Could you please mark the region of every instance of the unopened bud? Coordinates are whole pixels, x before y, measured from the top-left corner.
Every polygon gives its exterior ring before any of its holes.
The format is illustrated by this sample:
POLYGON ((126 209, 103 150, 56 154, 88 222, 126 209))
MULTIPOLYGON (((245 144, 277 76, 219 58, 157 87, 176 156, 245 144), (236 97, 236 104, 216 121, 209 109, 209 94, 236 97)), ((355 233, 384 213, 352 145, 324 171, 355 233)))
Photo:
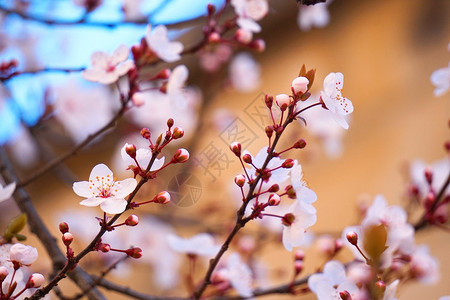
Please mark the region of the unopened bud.
POLYGON ((284 168, 287 168, 288 169, 293 167, 294 165, 294 160, 292 159, 286 159, 282 164, 283 169, 284 168))
POLYGON ((426 209, 428 210, 432 208, 436 200, 436 196, 434 192, 433 191, 429 191, 426 197, 425 196, 425 200, 424 204, 426 209))
POLYGON ((252 158, 250 154, 244 154, 242 158, 245 163, 251 164, 252 162, 252 158))
POLYGON ((166 191, 162 191, 156 195, 154 201, 156 203, 162 204, 166 204, 170 202, 171 198, 170 194, 166 191))
POLYGON ((297 141, 293 146, 293 148, 298 149, 302 149, 306 147, 306 141, 303 139, 301 139, 297 141))
POLYGON ((43 275, 38 273, 33 273, 29 278, 26 284, 26 288, 39 288, 44 283, 44 279, 45 280, 43 275))
POLYGON ((127 255, 135 259, 138 259, 142 257, 142 252, 141 248, 129 248, 131 249, 127 249, 125 252, 127 255))
POLYGON ((240 143, 236 142, 234 142, 230 144, 230 148, 233 153, 238 157, 240 157, 242 148, 240 143))
POLYGON ((279 204, 281 200, 280 196, 277 194, 270 194, 269 198, 268 203, 270 206, 275 206, 279 205, 279 204))
POLYGON ((0 266, 0 285, 1 287, 1 283, 5 280, 5 278, 8 276, 9 272, 7 268, 3 266, 0 266))
POLYGON ((209 16, 211 16, 215 13, 216 9, 216 7, 212 4, 208 4, 207 7, 207 11, 209 16))
POLYGON ((352 231, 351 231, 346 234, 347 241, 348 240, 352 245, 356 246, 358 241, 358 236, 356 232, 352 231))
POLYGON ((173 130, 173 136, 172 134, 173 139, 178 139, 184 136, 184 130, 180 127, 175 127, 173 130))
POLYGON ((108 252, 112 249, 111 248, 109 244, 102 243, 98 248, 98 250, 104 253, 108 252))
POLYGON ((156 140, 155 144, 157 145, 155 146, 159 146, 161 144, 163 137, 163 136, 161 133, 156 140))
POLYGON ((303 260, 296 260, 294 263, 295 272, 297 275, 302 272, 303 268, 304 268, 304 264, 303 260))
POLYGON ((339 293, 339 294, 342 300, 352 300, 352 298, 349 292, 345 290, 340 292, 339 293))
POLYGON ((240 174, 236 176, 234 180, 237 186, 238 185, 239 187, 243 187, 246 181, 245 176, 241 174, 240 174))
POLYGON ((133 214, 134 215, 131 215, 126 219, 124 223, 126 224, 124 225, 131 226, 135 226, 137 225, 139 221, 138 216, 137 216, 133 214))
POLYGON ((335 253, 339 251, 343 248, 344 245, 342 240, 340 239, 336 239, 335 242, 335 250, 334 248, 335 253))
POLYGON ((276 103, 280 108, 281 111, 285 111, 289 106, 291 102, 291 99, 289 95, 285 94, 280 94, 275 97, 276 101, 276 103))
POLYGON ((66 247, 67 247, 71 244, 73 240, 73 235, 69 232, 67 232, 63 234, 62 239, 62 240, 66 247))
POLYGON ((296 77, 292 82, 292 88, 295 94, 302 93, 302 94, 306 92, 308 88, 309 80, 305 77, 296 77))
POLYGON ((136 158, 136 146, 133 144, 126 144, 125 149, 126 153, 132 158, 136 158))
POLYGON ((266 44, 264 40, 262 39, 257 39, 255 40, 248 45, 256 51, 259 52, 263 52, 265 50, 266 46, 266 44))
POLYGON ((266 93, 265 98, 265 102, 266 106, 270 109, 272 107, 273 103, 273 96, 271 95, 267 95, 266 93))
POLYGON ((221 39, 220 34, 216 32, 212 32, 208 37, 208 41, 211 43, 219 43, 221 39))
POLYGON ((167 79, 169 78, 171 74, 171 70, 167 68, 166 68, 162 70, 156 75, 156 79, 167 79))
POLYGON ((430 168, 426 168, 424 173, 426 180, 429 185, 431 185, 431 184, 433 180, 433 173, 431 169, 430 168))
POLYGON ((380 297, 385 294, 386 289, 386 285, 384 281, 380 280, 379 280, 375 283, 376 293, 376 294, 380 296, 380 297))
POLYGON ((305 256, 305 252, 302 250, 297 250, 294 255, 294 259, 297 260, 303 260, 305 256))
POLYGON ((141 136, 146 139, 150 139, 151 138, 151 134, 149 129, 147 128, 142 128, 140 132, 141 136))
POLYGON ((268 125, 270 126, 266 126, 265 130, 266 134, 269 139, 272 137, 274 130, 272 125, 268 125))
POLYGON ((174 120, 171 118, 170 117, 167 121, 167 125, 169 129, 174 125, 174 120))
POLYGON ((66 222, 62 222, 59 224, 59 228, 60 232, 64 234, 65 233, 69 231, 69 226, 66 222))
POLYGON ((269 192, 274 193, 278 192, 280 188, 278 184, 273 184, 268 190, 269 192))
POLYGON ((178 149, 174 155, 171 162, 174 163, 182 163, 186 162, 189 158, 189 153, 186 149, 182 148, 180 149, 178 149))
POLYGON ((139 92, 135 92, 132 96, 131 98, 133 105, 137 107, 141 106, 145 104, 145 98, 143 93, 139 92))
POLYGON ((237 30, 235 34, 235 39, 239 42, 243 44, 248 44, 252 41, 253 37, 253 33, 251 31, 244 29, 241 28, 237 30))

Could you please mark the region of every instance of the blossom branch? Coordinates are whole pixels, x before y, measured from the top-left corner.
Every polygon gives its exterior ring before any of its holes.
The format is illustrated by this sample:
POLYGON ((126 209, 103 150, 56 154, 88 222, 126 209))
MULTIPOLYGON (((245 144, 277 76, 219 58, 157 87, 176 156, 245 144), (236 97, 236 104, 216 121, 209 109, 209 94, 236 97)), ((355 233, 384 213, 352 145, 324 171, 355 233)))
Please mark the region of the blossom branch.
MULTIPOLYGON (((65 256, 61 251, 57 245, 56 240, 52 235, 40 217, 33 205, 26 191, 21 187, 17 187, 14 198, 18 206, 22 212, 26 213, 30 230, 38 237, 52 261, 54 270, 58 270, 64 267, 65 260, 65 256)), ((18 179, 8 159, 4 148, 0 148, 0 156, 2 163, 2 177, 8 182, 17 181, 18 179)), ((81 289, 87 289, 90 285, 92 281, 87 273, 79 267, 77 267, 68 275, 81 289)), ((92 289, 88 294, 89 299, 101 300, 106 298, 96 289, 92 289)))
POLYGON ((86 69, 84 67, 76 68, 59 68, 47 67, 45 68, 32 70, 20 71, 16 71, 4 76, 0 76, 0 82, 3 82, 8 80, 16 76, 18 76, 28 74, 37 74, 47 72, 58 72, 67 73, 80 72, 86 69))

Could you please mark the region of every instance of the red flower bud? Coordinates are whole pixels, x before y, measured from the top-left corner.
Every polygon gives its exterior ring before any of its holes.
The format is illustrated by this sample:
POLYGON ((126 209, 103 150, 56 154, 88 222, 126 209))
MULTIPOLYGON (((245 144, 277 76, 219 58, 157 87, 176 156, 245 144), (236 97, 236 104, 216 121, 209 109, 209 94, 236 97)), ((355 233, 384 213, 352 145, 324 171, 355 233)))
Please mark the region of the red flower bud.
POLYGON ((301 139, 297 141, 293 146, 293 148, 298 149, 302 149, 306 147, 306 141, 303 139, 301 139))
POLYGON ((172 134, 173 139, 178 139, 184 136, 184 130, 180 127, 175 127, 173 130, 173 136, 172 134))
POLYGON ((243 187, 246 181, 245 176, 241 174, 239 175, 237 175, 234 180, 236 184, 240 187, 243 187))
POLYGON ((63 234, 62 239, 62 240, 66 247, 67 247, 71 244, 73 240, 73 235, 69 232, 67 232, 63 234))
POLYGON ((59 228, 60 232, 64 234, 65 233, 69 231, 69 225, 65 222, 63 222, 59 224, 59 228))
POLYGON ((131 226, 136 226, 138 224, 139 220, 137 216, 133 214, 134 215, 131 215, 126 219, 124 223, 126 224, 124 225, 131 226))
POLYGON ((141 136, 146 139, 150 139, 151 138, 151 134, 149 129, 147 128, 142 128, 140 132, 141 136))
POLYGON ((250 154, 245 154, 245 156, 244 154, 242 158, 243 160, 243 161, 249 164, 253 163, 252 162, 252 158, 250 154))
POLYGON ((126 153, 132 158, 136 158, 136 146, 132 144, 127 144, 127 146, 125 148, 126 153))
POLYGON ((189 153, 186 149, 182 148, 180 149, 178 149, 174 155, 171 162, 174 163, 182 163, 186 162, 189 158, 189 153))
POLYGON ((356 246, 358 241, 358 236, 356 232, 351 231, 346 234, 347 241, 348 240, 352 245, 356 246))
POLYGON ((240 143, 236 142, 234 142, 230 144, 230 148, 233 153, 238 157, 240 157, 242 148, 240 143))
POLYGON ((142 250, 139 248, 129 248, 131 249, 127 249, 125 252, 127 255, 135 259, 138 259, 142 257, 142 250))

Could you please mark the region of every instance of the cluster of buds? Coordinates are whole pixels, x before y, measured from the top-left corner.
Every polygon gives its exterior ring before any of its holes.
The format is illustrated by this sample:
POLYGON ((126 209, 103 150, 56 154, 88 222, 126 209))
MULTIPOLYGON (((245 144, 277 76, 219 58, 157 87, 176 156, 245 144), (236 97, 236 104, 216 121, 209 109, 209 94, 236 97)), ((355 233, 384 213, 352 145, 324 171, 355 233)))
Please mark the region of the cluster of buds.
POLYGON ((303 271, 304 267, 304 260, 305 254, 303 250, 297 250, 294 255, 294 279, 303 271))
POLYGON ((74 239, 72 234, 69 231, 69 225, 65 222, 63 222, 59 224, 59 229, 62 234, 62 241, 66 247, 66 256, 68 260, 70 260, 74 258, 74 252, 70 245, 72 244, 73 240, 74 239))
POLYGON ((94 251, 99 251, 105 253, 112 251, 123 253, 124 253, 128 256, 135 259, 138 259, 142 257, 142 249, 137 247, 132 247, 128 249, 122 250, 124 249, 116 249, 111 247, 110 244, 105 243, 101 243, 101 238, 94 247, 94 251))

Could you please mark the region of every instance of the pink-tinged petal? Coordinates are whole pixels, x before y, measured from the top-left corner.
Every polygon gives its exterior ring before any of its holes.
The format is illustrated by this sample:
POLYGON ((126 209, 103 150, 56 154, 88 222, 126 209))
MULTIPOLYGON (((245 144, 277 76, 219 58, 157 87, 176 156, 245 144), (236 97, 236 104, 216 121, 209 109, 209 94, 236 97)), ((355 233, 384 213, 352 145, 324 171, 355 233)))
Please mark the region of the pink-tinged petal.
POLYGON ((346 279, 345 269, 341 262, 335 261, 331 261, 325 264, 323 272, 325 275, 330 281, 333 286, 338 285, 346 279))
POLYGON ((107 53, 99 51, 98 52, 94 52, 91 56, 91 63, 95 70, 96 69, 106 69, 108 66, 110 61, 110 57, 107 53))
POLYGON ((97 81, 102 84, 111 84, 117 81, 118 79, 118 74, 117 76, 116 72, 104 72, 100 78, 97 81))
POLYGON ((125 61, 129 56, 129 52, 130 54, 129 48, 125 45, 121 44, 113 53, 111 59, 112 64, 115 65, 120 64, 118 63, 125 61))
POLYGON ((311 275, 308 279, 308 286, 312 292, 313 291, 316 295, 318 291, 319 282, 320 283, 327 279, 323 273, 318 273, 311 275))
POLYGON ((253 32, 257 33, 261 31, 261 29, 260 25, 253 20, 249 18, 245 18, 239 17, 237 20, 237 24, 238 24, 240 28, 253 32))
POLYGON ((343 128, 347 130, 349 127, 349 126, 345 118, 345 116, 335 113, 332 113, 332 116, 335 121, 343 128))
POLYGON ((187 80, 189 72, 186 66, 184 65, 180 65, 175 68, 172 73, 168 81, 167 88, 167 92, 169 95, 174 93, 178 93, 179 90, 184 87, 185 81, 187 80))
POLYGON ((11 197, 16 187, 16 182, 12 182, 14 183, 11 183, 5 187, 3 188, 0 184, 0 202, 7 199, 11 197))
POLYGON ((324 92, 332 98, 335 98, 336 92, 337 94, 336 85, 336 74, 334 73, 330 73, 325 77, 323 85, 324 91, 324 92))
POLYGON ((104 202, 107 198, 96 197, 92 197, 84 200, 80 202, 80 204, 85 206, 92 207, 98 206, 100 204, 104 202))
POLYGON ((102 177, 104 178, 108 178, 106 177, 113 179, 113 172, 104 164, 97 164, 92 170, 90 174, 89 180, 95 182, 102 179, 102 177))
POLYGON ((82 181, 80 182, 74 182, 73 185, 73 189, 76 194, 82 197, 86 197, 87 198, 92 197, 94 192, 96 192, 97 191, 93 191, 91 187, 90 189, 90 183, 87 181, 82 181))
POLYGON ((100 204, 100 208, 105 212, 109 214, 118 214, 124 212, 127 204, 127 202, 125 199, 121 199, 112 197, 108 198, 104 202, 100 204))
POLYGON ((90 81, 97 82, 98 82, 105 72, 101 69, 87 69, 82 72, 82 74, 83 78, 90 81))
POLYGON ((163 166, 165 161, 165 157, 161 157, 163 158, 157 159, 155 160, 150 170, 150 171, 154 171, 158 170, 163 166))
POLYGON ((115 197, 120 198, 124 198, 130 194, 132 192, 133 192, 137 185, 137 183, 136 179, 132 178, 128 178, 126 179, 121 181, 115 182, 111 189, 112 195, 113 193, 115 197))
POLYGON ((118 65, 115 69, 115 74, 119 76, 122 76, 128 73, 128 71, 134 67, 135 66, 133 61, 132 60, 128 60, 118 65))

